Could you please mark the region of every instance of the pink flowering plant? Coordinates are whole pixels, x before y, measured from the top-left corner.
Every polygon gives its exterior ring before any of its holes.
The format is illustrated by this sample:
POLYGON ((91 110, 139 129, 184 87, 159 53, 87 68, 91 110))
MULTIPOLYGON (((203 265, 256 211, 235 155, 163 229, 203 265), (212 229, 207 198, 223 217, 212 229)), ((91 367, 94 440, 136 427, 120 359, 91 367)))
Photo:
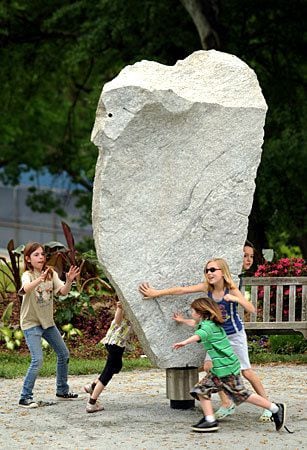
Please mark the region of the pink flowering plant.
MULTIPOLYGON (((258 266, 257 270, 254 275, 256 277, 298 277, 307 276, 307 265, 305 260, 301 258, 282 258, 275 262, 267 262, 258 266)), ((302 290, 302 286, 296 286, 295 320, 301 320, 302 290)), ((289 287, 285 285, 283 292, 283 321, 287 321, 289 317, 289 287)), ((270 317, 272 321, 275 321, 276 313, 276 286, 271 286, 270 293, 270 317)), ((259 286, 258 295, 259 305, 258 314, 262 315, 262 302, 264 295, 264 288, 259 286)))

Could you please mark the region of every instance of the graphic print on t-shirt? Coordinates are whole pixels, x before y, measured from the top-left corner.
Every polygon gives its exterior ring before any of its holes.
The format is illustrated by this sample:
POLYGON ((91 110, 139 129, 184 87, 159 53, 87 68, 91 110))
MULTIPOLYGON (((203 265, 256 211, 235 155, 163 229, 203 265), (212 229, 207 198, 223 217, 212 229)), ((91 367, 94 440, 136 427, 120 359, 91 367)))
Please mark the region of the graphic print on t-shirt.
POLYGON ((35 290, 35 295, 37 302, 40 307, 44 307, 49 306, 52 301, 52 299, 53 289, 51 284, 50 282, 48 283, 41 283, 35 290))

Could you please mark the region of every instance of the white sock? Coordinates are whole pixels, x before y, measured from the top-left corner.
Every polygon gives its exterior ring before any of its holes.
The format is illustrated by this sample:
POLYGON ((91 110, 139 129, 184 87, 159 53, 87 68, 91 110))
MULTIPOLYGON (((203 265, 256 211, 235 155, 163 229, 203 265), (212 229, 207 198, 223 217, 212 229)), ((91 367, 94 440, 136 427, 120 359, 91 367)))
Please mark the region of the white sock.
POLYGON ((272 403, 269 409, 273 414, 277 413, 279 409, 277 405, 274 403, 272 403))
POLYGON ((213 415, 206 415, 205 417, 207 422, 212 423, 215 421, 215 416, 213 415))

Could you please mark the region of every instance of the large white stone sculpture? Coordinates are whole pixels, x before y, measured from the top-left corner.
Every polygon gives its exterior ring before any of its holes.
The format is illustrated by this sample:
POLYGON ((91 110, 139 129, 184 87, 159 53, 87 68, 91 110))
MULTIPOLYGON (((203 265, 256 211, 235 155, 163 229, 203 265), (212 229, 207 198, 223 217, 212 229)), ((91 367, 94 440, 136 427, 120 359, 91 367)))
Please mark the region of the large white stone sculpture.
POLYGON ((213 256, 227 258, 234 276, 241 272, 242 249, 247 233, 248 218, 252 204, 255 185, 254 181, 261 156, 265 118, 267 107, 254 71, 238 58, 232 55, 211 50, 196 52, 171 67, 148 61, 143 61, 124 68, 117 77, 103 87, 91 140, 100 148, 94 185, 93 208, 93 228, 98 257, 121 299, 146 352, 156 365, 162 368, 199 366, 203 358, 203 346, 195 344, 175 352, 170 348, 173 343, 190 335, 193 330, 172 321, 172 312, 179 310, 187 312, 192 299, 200 295, 143 300, 138 291, 138 285, 146 280, 157 288, 202 282, 204 262, 213 256))

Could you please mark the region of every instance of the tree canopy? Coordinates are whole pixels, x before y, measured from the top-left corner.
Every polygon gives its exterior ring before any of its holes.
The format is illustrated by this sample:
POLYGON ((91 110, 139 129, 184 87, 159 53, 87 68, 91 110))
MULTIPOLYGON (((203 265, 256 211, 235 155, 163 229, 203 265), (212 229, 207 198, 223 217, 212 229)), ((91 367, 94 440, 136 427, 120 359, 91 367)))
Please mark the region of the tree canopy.
MULTIPOLYGON (((90 142, 90 134, 94 122, 97 103, 104 83, 115 77, 124 66, 143 59, 155 60, 170 65, 201 48, 214 48, 237 55, 255 70, 269 107, 265 132, 265 141, 262 162, 258 171, 256 195, 250 219, 249 237, 261 246, 279 246, 280 242, 299 246, 303 254, 307 257, 306 228, 306 183, 304 175, 306 167, 305 135, 303 125, 306 118, 303 20, 305 7, 303 0, 248 0, 244 2, 237 0, 128 0, 124 2, 117 0, 55 0, 51 2, 14 0, 0 4, 0 43, 2 98, 2 114, 0 118, 0 176, 2 181, 11 185, 18 184, 22 172, 47 170, 54 175, 68 174, 74 184, 77 203, 84 212, 84 220, 90 221, 91 197, 97 150, 90 142)), ((33 208, 39 208, 42 200, 46 207, 46 199, 34 191, 31 198, 33 208)), ((56 207, 49 199, 48 208, 56 207)))

